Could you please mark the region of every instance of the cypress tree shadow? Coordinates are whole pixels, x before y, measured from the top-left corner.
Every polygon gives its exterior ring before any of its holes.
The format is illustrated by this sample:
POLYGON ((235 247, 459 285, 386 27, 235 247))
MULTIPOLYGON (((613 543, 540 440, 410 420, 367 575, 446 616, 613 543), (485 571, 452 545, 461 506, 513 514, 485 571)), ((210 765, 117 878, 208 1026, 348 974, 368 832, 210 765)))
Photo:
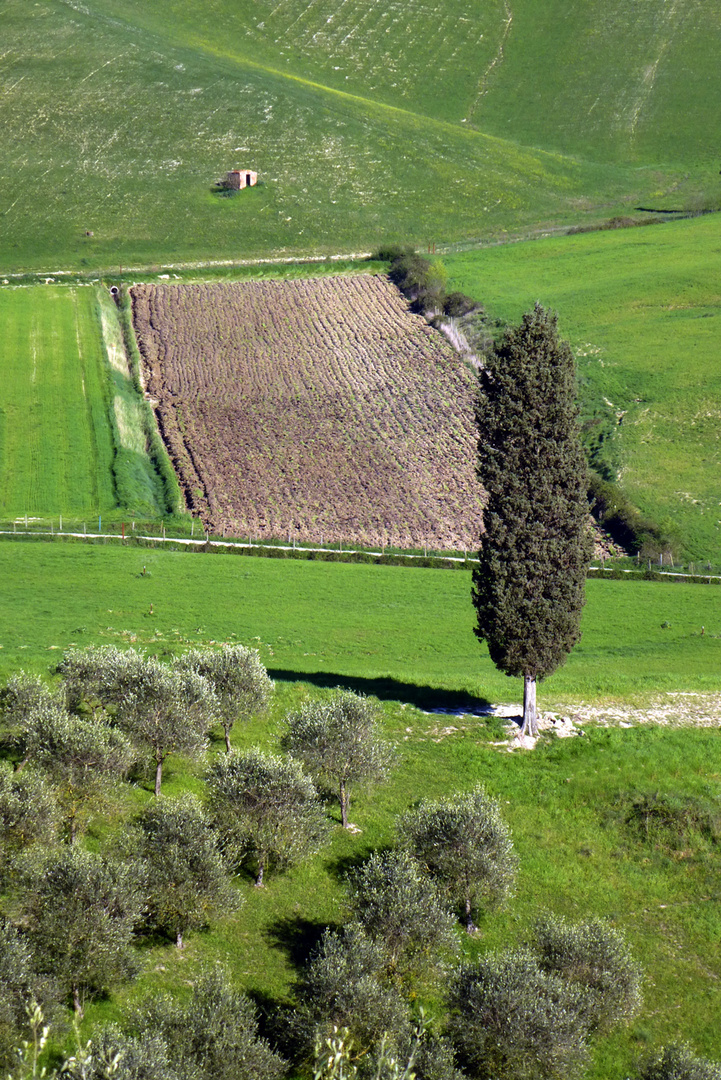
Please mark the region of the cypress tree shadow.
POLYGON ((405 682, 389 677, 370 678, 330 672, 303 672, 286 669, 267 668, 268 674, 273 680, 285 682, 305 682, 321 688, 343 688, 359 694, 374 696, 381 700, 391 700, 411 704, 424 711, 463 712, 484 715, 490 711, 491 703, 487 698, 475 696, 467 692, 442 689, 405 682))

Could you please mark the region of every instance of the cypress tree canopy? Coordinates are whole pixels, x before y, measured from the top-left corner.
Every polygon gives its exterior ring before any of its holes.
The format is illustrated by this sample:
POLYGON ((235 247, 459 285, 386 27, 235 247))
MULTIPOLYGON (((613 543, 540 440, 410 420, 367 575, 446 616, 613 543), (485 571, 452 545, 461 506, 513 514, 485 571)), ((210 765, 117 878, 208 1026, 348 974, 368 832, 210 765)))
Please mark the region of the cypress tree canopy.
POLYGON ((535 681, 553 673, 579 638, 586 569, 593 547, 588 527, 587 468, 578 435, 574 358, 567 343, 559 340, 556 316, 537 304, 534 310, 525 314, 519 326, 508 329, 481 371, 476 415, 478 431, 478 476, 488 496, 477 569, 473 576, 473 600, 477 613, 476 636, 487 641, 493 663, 509 675, 524 676, 526 692, 533 683, 532 701, 527 711, 524 693, 524 732, 535 733, 535 681))

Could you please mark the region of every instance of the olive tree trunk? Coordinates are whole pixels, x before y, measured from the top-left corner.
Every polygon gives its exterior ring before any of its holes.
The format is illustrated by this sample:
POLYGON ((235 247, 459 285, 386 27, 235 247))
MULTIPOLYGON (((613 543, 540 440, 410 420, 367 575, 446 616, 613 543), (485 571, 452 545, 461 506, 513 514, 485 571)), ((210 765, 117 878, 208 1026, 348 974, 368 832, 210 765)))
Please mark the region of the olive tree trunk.
POLYGON ((536 737, 538 734, 538 722, 536 704, 536 676, 524 675, 523 725, 520 733, 524 736, 531 736, 536 737))
POLYGON ((346 789, 346 781, 341 779, 339 787, 339 799, 341 811, 342 828, 348 828, 348 813, 349 795, 346 789))
POLYGON ((474 934, 477 930, 472 918, 472 909, 470 897, 466 897, 465 904, 465 909, 466 929, 468 934, 474 934))

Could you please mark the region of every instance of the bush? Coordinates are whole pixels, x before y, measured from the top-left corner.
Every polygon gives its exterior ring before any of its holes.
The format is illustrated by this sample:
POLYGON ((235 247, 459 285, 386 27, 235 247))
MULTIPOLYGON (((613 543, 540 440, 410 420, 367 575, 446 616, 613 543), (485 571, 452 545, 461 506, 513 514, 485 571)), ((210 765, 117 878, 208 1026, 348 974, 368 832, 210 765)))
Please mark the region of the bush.
POLYGON ((668 852, 677 852, 703 844, 717 847, 721 842, 721 810, 714 801, 705 802, 695 797, 665 793, 636 795, 625 815, 625 823, 634 838, 668 852))
POLYGON ((687 1045, 672 1045, 656 1051, 643 1065, 638 1075, 638 1080, 721 1080, 721 1064, 695 1056, 687 1045))

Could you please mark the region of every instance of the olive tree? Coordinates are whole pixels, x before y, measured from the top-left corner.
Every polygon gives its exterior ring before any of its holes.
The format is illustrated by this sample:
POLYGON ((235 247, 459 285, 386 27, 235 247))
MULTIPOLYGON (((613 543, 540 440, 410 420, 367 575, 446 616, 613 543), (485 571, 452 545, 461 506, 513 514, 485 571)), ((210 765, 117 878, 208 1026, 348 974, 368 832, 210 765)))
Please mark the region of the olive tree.
POLYGON ((255 1007, 247 997, 232 986, 222 969, 217 968, 201 976, 188 1000, 182 1003, 166 994, 155 994, 136 1010, 131 1022, 138 1040, 158 1038, 163 1039, 173 1077, 183 1080, 278 1080, 286 1073, 286 1063, 258 1034, 258 1021, 255 1007))
POLYGON ((113 645, 91 646, 81 649, 74 648, 66 651, 56 670, 62 677, 66 704, 71 711, 104 708, 114 705, 132 683, 137 670, 144 662, 144 657, 137 650, 130 648, 122 650, 113 645))
POLYGON ((404 1039, 410 1028, 410 1007, 398 990, 387 978, 387 953, 384 943, 369 937, 359 923, 352 923, 338 931, 326 930, 302 974, 298 987, 301 1036, 307 1048, 332 1035, 334 1029, 347 1029, 346 1044, 351 1046, 354 1054, 367 1054, 386 1035, 398 1042, 404 1039))
POLYGON ((52 711, 61 707, 61 695, 36 676, 21 671, 14 674, 0 691, 0 712, 2 716, 4 736, 13 750, 20 753, 20 761, 15 765, 16 771, 21 771, 28 762, 22 732, 28 720, 36 714, 52 711))
POLYGON ((211 725, 216 706, 215 697, 207 681, 192 671, 175 671, 153 659, 144 659, 135 666, 132 681, 125 686, 117 702, 117 723, 139 747, 150 751, 155 767, 155 796, 161 793, 163 765, 170 753, 180 753, 198 757, 207 747, 206 732, 211 725))
POLYGON ((638 1080, 721 1080, 721 1064, 695 1055, 689 1046, 676 1044, 663 1047, 653 1053, 644 1061, 638 1074, 638 1080))
POLYGON ((99 795, 107 790, 108 784, 125 776, 134 760, 134 751, 127 737, 103 718, 76 716, 69 713, 59 700, 38 703, 24 718, 19 733, 25 758, 44 772, 56 785, 57 797, 68 824, 71 843, 75 840, 79 826, 99 795))
POLYGON ((455 919, 443 902, 436 886, 406 850, 391 850, 373 854, 360 868, 350 874, 350 903, 356 917, 367 934, 374 940, 383 944, 389 969, 404 977, 438 969, 444 952, 456 950, 457 942, 453 930, 455 919))
POLYGON ((515 880, 517 865, 509 830, 502 818, 498 803, 479 786, 470 793, 454 795, 434 801, 426 800, 398 820, 398 831, 401 840, 449 898, 452 904, 463 911, 468 933, 475 931, 473 916, 480 904, 493 905, 505 900, 512 889, 515 880))
POLYGON ((299 711, 290 714, 285 721, 285 728, 281 744, 284 749, 300 760, 316 782, 335 790, 340 804, 342 827, 347 828, 351 786, 357 782, 383 780, 387 775, 394 756, 391 748, 377 735, 378 705, 367 698, 348 691, 336 690, 328 700, 307 702, 299 711))
POLYGON ((9 763, 0 761, 0 881, 5 862, 9 858, 33 844, 48 844, 54 839, 57 830, 59 813, 55 796, 40 774, 30 769, 21 773, 13 772, 9 763))
POLYGON ((262 753, 257 750, 243 752, 233 751, 215 761, 208 774, 209 797, 213 819, 220 832, 228 857, 237 864, 250 861, 255 867, 257 887, 263 886, 265 870, 272 865, 280 867, 288 866, 317 851, 328 838, 328 830, 321 802, 311 779, 303 771, 300 763, 291 758, 262 753))
POLYGON ((600 919, 594 919, 572 924, 562 917, 548 916, 538 923, 536 930, 536 948, 542 970, 561 977, 583 989, 582 1013, 590 1031, 607 1030, 620 1022, 634 1018, 641 1006, 641 967, 634 961, 623 935, 600 919))
POLYGON ((110 986, 134 973, 135 965, 130 946, 135 928, 141 917, 145 902, 143 876, 139 866, 110 860, 77 847, 67 847, 27 866, 23 883, 22 910, 27 929, 26 938, 32 950, 36 972, 53 978, 63 994, 69 996, 78 1015, 82 1015, 84 997, 102 992, 110 986))
POLYGON ((582 1074, 588 1058, 587 1028, 582 1015, 583 991, 577 986, 556 975, 544 972, 531 952, 521 950, 482 955, 476 962, 462 965, 451 979, 448 998, 450 1012, 449 1033, 458 1053, 461 1065, 474 1075, 495 1080, 572 1080, 582 1074))
POLYGON ((140 813, 126 832, 125 847, 137 858, 144 861, 147 869, 147 900, 146 919, 149 925, 174 939, 178 947, 182 947, 184 934, 190 930, 204 927, 215 914, 237 910, 241 902, 236 889, 232 886, 227 868, 217 845, 217 838, 205 817, 197 798, 187 794, 174 799, 161 796, 140 813))
POLYGON ((0 917, 0 1069, 6 1070, 15 1056, 15 1049, 18 1044, 20 1034, 26 1026, 27 1016, 27 1006, 34 994, 34 978, 30 951, 26 943, 8 920, 0 917))
POLYGON ((224 645, 219 648, 191 649, 176 660, 176 670, 193 672, 205 678, 212 688, 217 702, 217 714, 223 728, 227 752, 231 750, 230 733, 235 722, 248 720, 252 715, 266 710, 274 686, 260 659, 258 652, 240 645, 224 645))

